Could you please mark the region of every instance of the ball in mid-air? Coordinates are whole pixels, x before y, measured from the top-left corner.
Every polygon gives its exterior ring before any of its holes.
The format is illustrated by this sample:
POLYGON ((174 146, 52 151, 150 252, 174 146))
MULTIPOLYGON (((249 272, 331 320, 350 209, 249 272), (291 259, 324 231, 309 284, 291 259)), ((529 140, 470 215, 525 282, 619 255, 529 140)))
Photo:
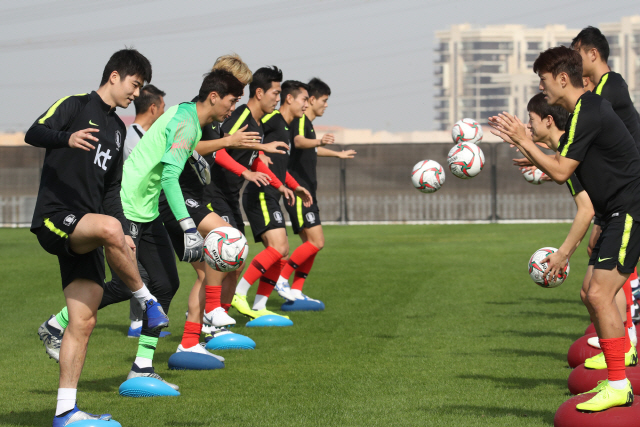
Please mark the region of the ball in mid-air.
POLYGON ((542 178, 546 175, 539 169, 535 169, 533 172, 529 170, 523 172, 523 176, 526 181, 534 185, 539 185, 543 183, 542 178))
POLYGON ((247 258, 249 250, 246 238, 239 230, 231 227, 219 227, 209 232, 205 239, 204 246, 205 260, 210 267, 218 271, 225 272, 233 271, 239 268, 242 262, 247 258))
POLYGON ((433 160, 424 160, 417 163, 413 168, 411 178, 413 184, 415 188, 424 193, 432 193, 441 188, 445 181, 445 175, 442 166, 437 162, 433 160))
POLYGON ((473 119, 465 118, 455 123, 452 129, 452 138, 454 143, 468 142, 477 144, 481 142, 483 137, 483 131, 481 125, 473 119))
POLYGON ((568 262, 563 270, 555 277, 549 277, 543 274, 548 267, 548 263, 541 261, 551 254, 556 252, 558 249, 551 247, 543 247, 535 252, 530 258, 528 266, 529 275, 535 283, 542 287, 549 288, 560 286, 567 278, 570 270, 570 266, 568 262))
POLYGON ((450 171, 457 177, 464 179, 469 179, 475 177, 483 169, 485 160, 482 150, 476 145, 472 143, 463 142, 456 145, 449 151, 447 159, 450 171))

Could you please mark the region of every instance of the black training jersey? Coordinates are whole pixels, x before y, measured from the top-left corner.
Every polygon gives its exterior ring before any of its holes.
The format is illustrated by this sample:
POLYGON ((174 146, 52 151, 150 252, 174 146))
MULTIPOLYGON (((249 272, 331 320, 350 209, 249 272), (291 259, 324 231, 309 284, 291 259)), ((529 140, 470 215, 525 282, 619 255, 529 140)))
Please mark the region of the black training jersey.
POLYGON ((290 173, 299 184, 307 189, 313 194, 315 194, 317 187, 316 171, 317 163, 317 147, 312 149, 297 149, 295 146, 295 136, 300 135, 308 139, 316 139, 316 137, 312 123, 305 115, 302 118, 294 119, 290 125, 292 146, 288 169, 290 173))
POLYGON ((581 184, 579 180, 574 172, 569 179, 568 179, 566 183, 568 188, 569 188, 571 195, 574 197, 578 194, 585 190, 584 189, 581 184))
POLYGON ((25 135, 25 142, 33 146, 46 148, 42 174, 31 228, 33 232, 44 224, 46 218, 55 213, 68 210, 84 213, 99 213, 103 211, 124 221, 119 194, 122 174, 122 147, 126 134, 126 128, 111 106, 105 103, 95 91, 88 94, 73 95, 60 99, 35 121, 25 135), (95 148, 89 151, 69 147, 68 142, 72 133, 92 127, 100 131, 92 134, 98 141, 90 141, 95 148))
MULTIPOLYGON (((239 200, 240 191, 244 183, 244 178, 233 173, 225 169, 218 164, 214 164, 211 170, 213 189, 212 193, 213 197, 222 197, 228 200, 239 200)), ((246 104, 238 108, 232 113, 231 117, 224 122, 221 131, 225 134, 233 134, 239 129, 248 124, 247 132, 259 132, 261 140, 263 135, 263 129, 261 125, 257 123, 246 104)), ((249 169, 258 155, 257 151, 250 150, 228 149, 227 152, 236 162, 249 169)))
MULTIPOLYGON (((262 121, 264 134, 263 143, 268 143, 276 141, 282 141, 289 145, 289 150, 284 154, 277 154, 269 153, 268 155, 272 162, 269 168, 280 181, 284 184, 285 182, 291 147, 289 125, 277 109, 274 112, 263 117, 262 121)), ((269 194, 278 199, 279 199, 281 194, 277 189, 270 185, 258 187, 255 183, 249 182, 245 190, 251 194, 255 194, 262 192, 269 194)))
POLYGON ((634 105, 629 93, 628 85, 620 74, 613 72, 609 72, 603 75, 595 90, 596 95, 600 95, 611 103, 614 111, 621 119, 634 139, 640 152, 640 116, 634 105))
POLYGON ((635 217, 640 213, 640 154, 636 148, 635 142, 619 117, 614 111, 609 101, 590 92, 585 92, 579 99, 567 123, 566 133, 568 137, 560 142, 559 151, 560 155, 580 162, 576 170, 575 174, 592 201, 596 215, 605 220, 622 213, 628 213, 635 217))

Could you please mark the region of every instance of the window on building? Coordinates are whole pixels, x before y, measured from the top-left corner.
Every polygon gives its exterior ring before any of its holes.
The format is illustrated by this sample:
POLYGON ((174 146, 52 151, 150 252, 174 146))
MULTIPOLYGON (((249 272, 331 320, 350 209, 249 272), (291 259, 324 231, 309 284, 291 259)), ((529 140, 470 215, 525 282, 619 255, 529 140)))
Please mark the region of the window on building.
POLYGON ((497 88, 484 88, 480 89, 480 94, 481 96, 486 95, 509 95, 510 93, 510 88, 506 87, 497 88))
POLYGON ((528 42, 527 44, 527 48, 528 50, 541 51, 542 49, 542 43, 540 42, 528 42))

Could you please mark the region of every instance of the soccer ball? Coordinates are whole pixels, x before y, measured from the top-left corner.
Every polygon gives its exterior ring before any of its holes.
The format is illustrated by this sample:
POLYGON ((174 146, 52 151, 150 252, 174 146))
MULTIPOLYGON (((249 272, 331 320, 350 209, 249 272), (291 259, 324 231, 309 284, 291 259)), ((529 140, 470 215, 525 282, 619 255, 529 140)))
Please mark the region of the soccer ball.
POLYGON ((542 275, 549 265, 546 263, 542 263, 541 261, 551 254, 556 252, 558 249, 551 247, 543 247, 535 252, 530 258, 528 266, 529 274, 535 283, 542 287, 549 288, 560 286, 566 279, 570 271, 570 267, 568 262, 562 272, 555 278, 550 279, 542 275))
POLYGON ((481 125, 474 120, 469 118, 465 118, 455 123, 452 129, 452 136, 453 142, 457 144, 463 142, 468 142, 477 144, 482 141, 483 133, 481 125))
POLYGON ((205 239, 204 244, 205 260, 210 267, 218 271, 225 272, 233 271, 239 268, 241 264, 248 257, 249 248, 245 236, 237 229, 230 227, 219 227, 209 232, 205 239))
POLYGON ((455 146, 449 151, 447 159, 450 171, 456 176, 463 179, 469 179, 475 177, 483 168, 485 160, 482 150, 476 144, 463 142, 455 146))
POLYGON ((424 160, 417 163, 413 168, 412 174, 411 176, 412 182, 416 189, 424 193, 432 193, 441 188, 445 181, 445 175, 442 166, 437 162, 433 160, 424 160))
POLYGON ((535 185, 539 185, 543 183, 542 179, 541 178, 546 175, 540 169, 536 169, 532 172, 529 170, 525 171, 523 174, 524 179, 528 182, 535 185))

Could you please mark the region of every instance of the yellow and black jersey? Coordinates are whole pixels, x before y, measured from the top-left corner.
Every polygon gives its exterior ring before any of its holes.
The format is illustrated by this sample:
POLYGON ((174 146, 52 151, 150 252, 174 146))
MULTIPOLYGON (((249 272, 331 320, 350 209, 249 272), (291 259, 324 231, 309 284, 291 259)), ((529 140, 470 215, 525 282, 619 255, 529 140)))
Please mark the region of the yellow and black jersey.
POLYGON ((620 74, 613 72, 609 72, 603 75, 595 90, 596 94, 601 96, 610 102, 614 111, 621 119, 634 139, 640 152, 640 116, 633 103, 630 96, 628 86, 623 78, 620 74))
POLYGON ((300 185, 306 188, 314 195, 317 189, 317 178, 316 174, 317 160, 317 148, 303 149, 299 149, 295 147, 295 137, 301 134, 304 138, 311 139, 316 139, 315 132, 311 121, 305 116, 298 119, 294 119, 290 125, 292 146, 288 169, 290 173, 300 185))

